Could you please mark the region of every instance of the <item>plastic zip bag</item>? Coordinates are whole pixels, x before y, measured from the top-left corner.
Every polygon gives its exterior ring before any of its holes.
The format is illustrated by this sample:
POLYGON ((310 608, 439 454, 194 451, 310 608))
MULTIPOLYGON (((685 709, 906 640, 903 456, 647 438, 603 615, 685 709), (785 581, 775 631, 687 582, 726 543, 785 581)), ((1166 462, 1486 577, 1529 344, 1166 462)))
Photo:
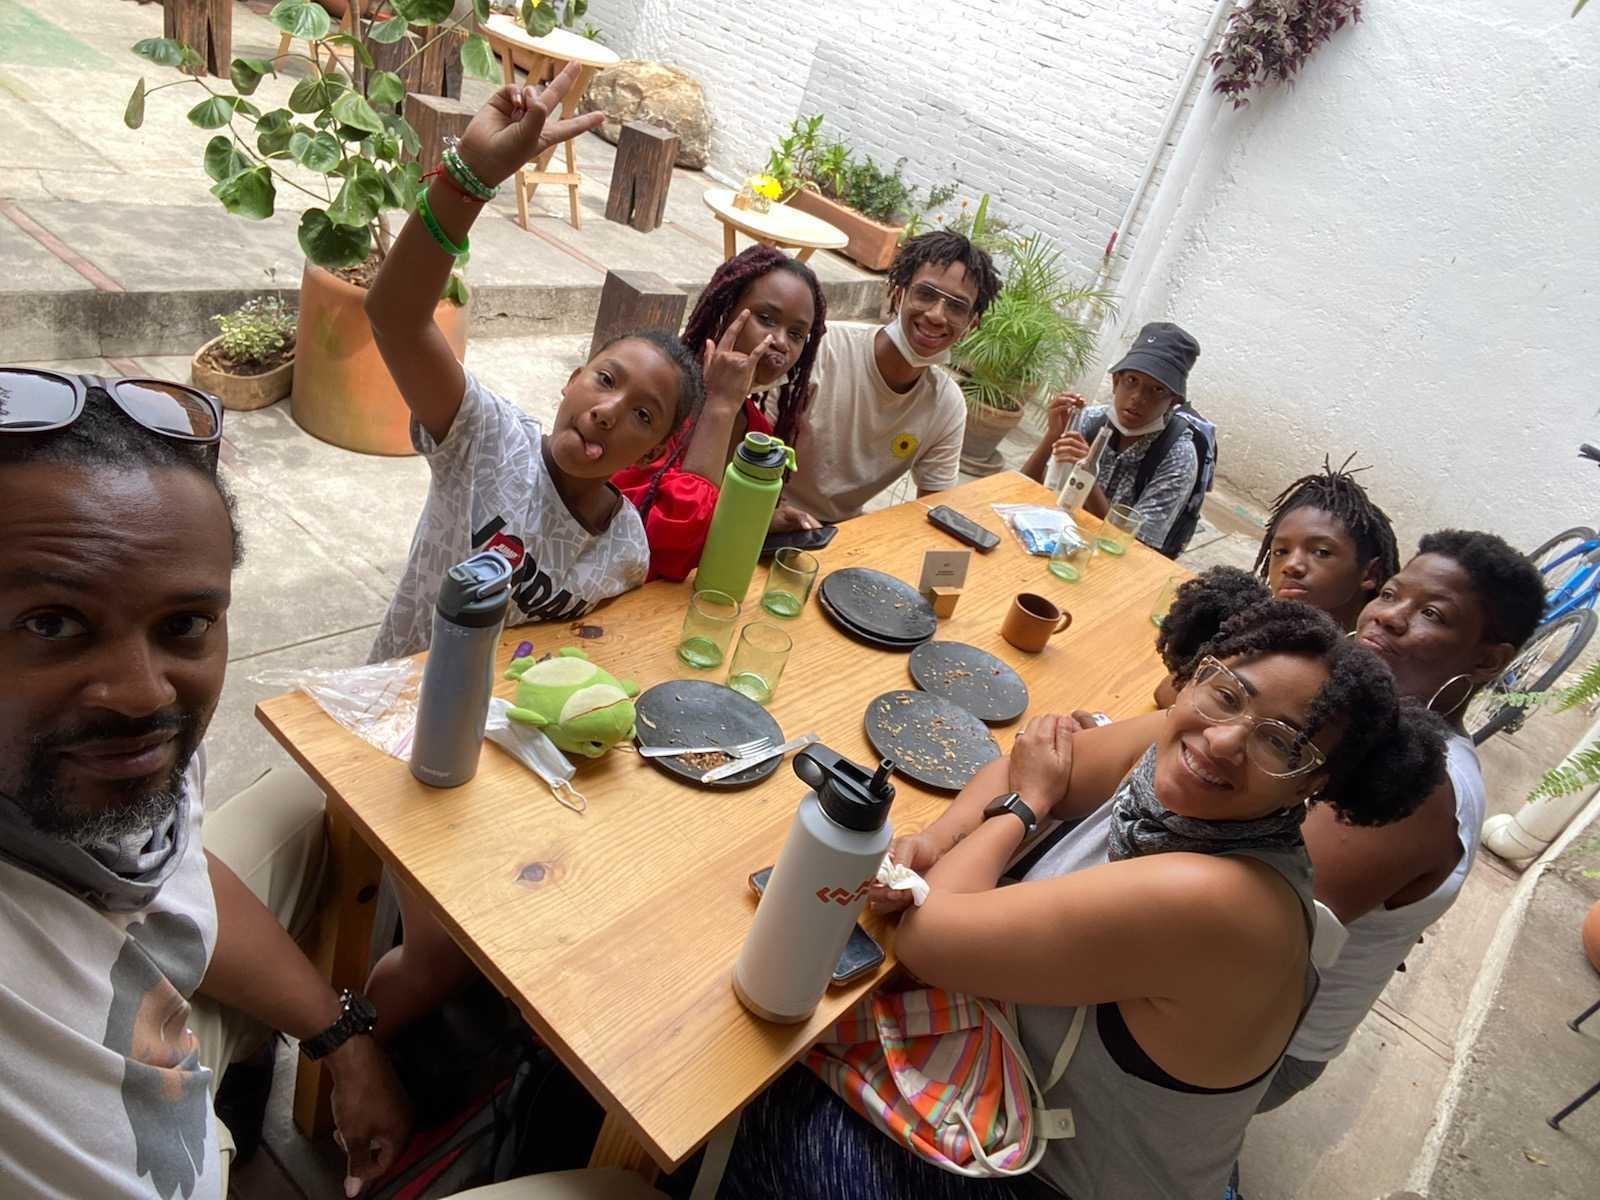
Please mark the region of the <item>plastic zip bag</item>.
POLYGON ((409 761, 418 709, 422 670, 419 660, 399 659, 361 666, 335 669, 269 669, 252 676, 252 680, 269 686, 303 690, 340 725, 373 746, 398 759, 409 761))
MULTIPOLYGON (((341 669, 269 669, 251 677, 253 681, 269 686, 302 690, 344 728, 388 755, 407 762, 410 758, 417 715, 422 672, 421 662, 410 658, 341 669)), ((586 811, 587 799, 570 783, 575 773, 571 763, 540 730, 508 719, 509 702, 499 697, 492 697, 484 734, 544 781, 561 804, 579 813, 586 811)))
POLYGON ((1030 555, 1051 556, 1060 538, 1066 538, 1079 546, 1087 544, 1071 514, 1060 508, 1035 505, 993 504, 993 508, 1030 555))

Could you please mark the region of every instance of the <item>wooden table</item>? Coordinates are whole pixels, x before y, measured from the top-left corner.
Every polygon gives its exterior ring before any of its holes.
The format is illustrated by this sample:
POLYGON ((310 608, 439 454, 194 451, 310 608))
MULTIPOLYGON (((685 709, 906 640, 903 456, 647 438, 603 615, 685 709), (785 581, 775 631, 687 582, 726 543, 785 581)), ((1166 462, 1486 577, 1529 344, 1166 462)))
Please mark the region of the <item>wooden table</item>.
MULTIPOLYGON (((833 989, 810 1022, 795 1026, 770 1025, 745 1012, 732 993, 729 974, 755 910, 746 877, 773 862, 804 789, 787 764, 756 788, 731 793, 689 789, 624 750, 580 766, 576 782, 590 802, 584 816, 558 805, 541 782, 490 743, 476 779, 461 788, 438 792, 415 782, 407 767, 345 731, 298 691, 261 703, 256 714, 326 792, 338 894, 322 948, 322 964, 338 987, 362 984, 380 861, 429 901, 463 948, 605 1107, 609 1114, 593 1161, 651 1171, 675 1166, 802 1054, 824 1029, 894 964, 847 988, 833 989)), ((998 549, 975 557, 963 596, 938 636, 979 645, 1014 665, 1032 690, 1029 715, 1093 705, 1117 716, 1149 711, 1162 670, 1154 651, 1150 610, 1165 582, 1181 569, 1136 543, 1120 561, 1097 556, 1083 582, 1067 585, 1048 574, 1044 558, 1028 556, 990 508, 994 502, 1051 503, 1049 492, 1011 472, 957 488, 940 499, 1003 535, 998 549), (1028 589, 1049 596, 1074 615, 1073 625, 1036 656, 1001 641, 998 628, 1015 593, 1028 589)), ((789 737, 812 730, 831 748, 865 764, 873 759, 862 721, 871 698, 909 683, 906 655, 870 649, 839 634, 812 602, 790 626, 796 642, 771 710, 789 737)), ((583 620, 600 634, 582 643, 596 661, 643 687, 691 675, 674 654, 689 587, 657 582, 619 598, 583 620)), ((846 523, 821 557, 824 572, 869 565, 915 582, 924 550, 952 546, 915 501, 846 523)), ((899 779, 891 820, 899 832, 923 828, 950 800, 899 779)), ((502 659, 526 638, 542 653, 579 640, 569 627, 519 626, 502 640, 502 659)), ((302 1061, 296 1118, 309 1129, 328 1082, 302 1061)), ((745 602, 757 606, 764 575, 759 570, 745 602)), ((1007 749, 1021 722, 996 733, 1007 749)), ((868 927, 883 940, 890 931, 868 915, 868 927)))
MULTIPOLYGON (((503 14, 492 15, 480 28, 501 60, 504 84, 514 84, 518 51, 532 62, 528 70, 528 83, 537 83, 551 78, 570 62, 580 63, 580 76, 563 100, 561 119, 572 119, 596 71, 621 61, 618 55, 600 43, 559 28, 540 38, 531 37, 518 22, 503 14)), ((563 143, 566 172, 549 172, 548 167, 556 148, 551 146, 533 165, 523 167, 516 176, 519 223, 528 229, 528 199, 541 183, 548 183, 566 187, 569 192, 570 217, 573 228, 582 228, 579 192, 582 177, 578 170, 573 139, 563 143)))
POLYGON ((703 201, 723 225, 725 260, 737 254, 736 231, 743 232, 761 245, 797 250, 796 259, 805 262, 816 249, 842 249, 849 243, 848 235, 830 223, 784 204, 773 204, 766 213, 734 207, 735 192, 728 188, 711 188, 704 193, 703 201))

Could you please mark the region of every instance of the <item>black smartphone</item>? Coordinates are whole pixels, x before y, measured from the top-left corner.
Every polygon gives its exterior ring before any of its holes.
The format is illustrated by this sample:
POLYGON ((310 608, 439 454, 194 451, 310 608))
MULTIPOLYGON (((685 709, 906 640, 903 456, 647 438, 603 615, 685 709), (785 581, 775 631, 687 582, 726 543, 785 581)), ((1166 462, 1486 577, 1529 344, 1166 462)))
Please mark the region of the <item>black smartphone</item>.
POLYGON ((935 526, 948 533, 959 541, 982 552, 988 552, 1000 544, 999 536, 949 507, 942 505, 929 509, 928 518, 935 526))
MULTIPOLYGON (((849 940, 832 974, 832 982, 837 985, 845 984, 873 969, 884 961, 885 955, 882 947, 857 923, 852 929, 849 940)), ((769 867, 753 873, 749 878, 750 887, 758 897, 763 893, 773 868, 769 867)))
POLYGON ((764 543, 760 556, 761 561, 769 561, 781 548, 792 548, 809 551, 821 549, 829 544, 837 533, 837 525, 825 524, 816 529, 800 530, 770 534, 764 543))

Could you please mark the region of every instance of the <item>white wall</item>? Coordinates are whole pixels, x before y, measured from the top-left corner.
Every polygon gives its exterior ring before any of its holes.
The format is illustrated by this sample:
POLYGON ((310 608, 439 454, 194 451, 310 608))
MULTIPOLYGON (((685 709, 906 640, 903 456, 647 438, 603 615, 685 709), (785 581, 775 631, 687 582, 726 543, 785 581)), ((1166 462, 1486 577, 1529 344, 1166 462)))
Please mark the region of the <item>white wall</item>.
MULTIPOLYGON (((1408 539, 1445 523, 1490 527, 1529 547, 1560 527, 1598 520, 1600 471, 1574 458, 1579 440, 1600 440, 1600 298, 1600 10, 1569 20, 1570 0, 1366 0, 1364 22, 1339 33, 1310 60, 1296 87, 1259 95, 1239 114, 1202 99, 1180 130, 1115 266, 1126 290, 1122 318, 1101 340, 1108 359, 1143 319, 1177 319, 1203 342, 1193 396, 1222 429, 1222 479, 1262 501, 1295 476, 1356 449, 1373 468, 1364 477, 1408 539)), ((716 124, 711 165, 728 178, 752 172, 796 113, 822 111, 835 131, 882 161, 908 156, 908 175, 923 186, 956 177, 966 195, 992 191, 999 214, 1054 235, 1086 278, 1121 215, 1213 6, 1210 0, 737 0, 591 0, 591 16, 619 52, 678 63, 703 82, 716 124)))
POLYGON ((1105 243, 1119 222, 1214 4, 1209 0, 741 0, 591 0, 589 16, 619 53, 676 63, 702 82, 715 121, 710 170, 727 178, 741 178, 761 168, 772 145, 797 114, 823 112, 827 129, 882 164, 906 157, 906 177, 923 188, 955 180, 972 200, 988 191, 996 215, 1056 237, 1086 280, 1099 265, 1105 243))
POLYGON ((1600 469, 1574 457, 1579 441, 1600 441, 1600 10, 1570 20, 1567 0, 1367 0, 1366 19, 1313 57, 1295 88, 1256 99, 1244 112, 1197 118, 1184 137, 1200 144, 1195 170, 1160 240, 1161 201, 1140 254, 1158 260, 1123 314, 1126 324, 1163 317, 1191 327, 1205 348, 1195 377, 1197 400, 1223 428, 1224 479, 1263 500, 1330 453, 1338 459, 1355 449, 1374 468, 1363 476, 1411 544, 1422 531, 1450 524, 1493 529, 1528 549, 1559 529, 1600 518, 1600 469))

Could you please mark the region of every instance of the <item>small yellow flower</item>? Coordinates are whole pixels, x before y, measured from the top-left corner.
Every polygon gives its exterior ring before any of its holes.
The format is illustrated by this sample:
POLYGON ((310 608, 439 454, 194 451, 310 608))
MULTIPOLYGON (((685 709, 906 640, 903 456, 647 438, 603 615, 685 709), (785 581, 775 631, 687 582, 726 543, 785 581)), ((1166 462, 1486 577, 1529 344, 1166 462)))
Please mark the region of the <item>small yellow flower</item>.
POLYGON ((914 456, 920 444, 919 439, 909 432, 903 432, 896 436, 891 444, 891 451, 896 458, 904 460, 914 456))
POLYGON ((769 175, 759 175, 750 178, 748 185, 754 193, 769 200, 776 200, 782 195, 782 186, 776 179, 769 175))

